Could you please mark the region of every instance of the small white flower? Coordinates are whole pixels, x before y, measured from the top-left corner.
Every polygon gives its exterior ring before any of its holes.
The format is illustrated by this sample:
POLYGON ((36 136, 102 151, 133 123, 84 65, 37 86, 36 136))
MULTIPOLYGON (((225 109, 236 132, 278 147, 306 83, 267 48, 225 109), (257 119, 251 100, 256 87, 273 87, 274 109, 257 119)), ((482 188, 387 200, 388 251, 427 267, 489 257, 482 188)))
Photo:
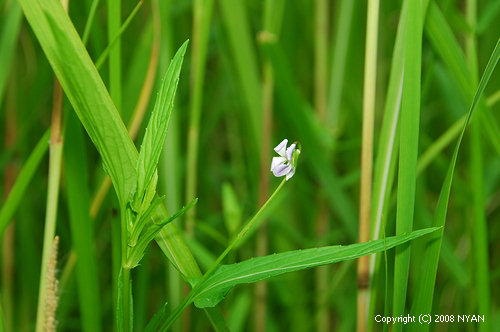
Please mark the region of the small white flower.
POLYGON ((285 139, 273 149, 279 154, 279 157, 273 157, 271 166, 271 170, 276 177, 286 176, 286 180, 288 180, 294 175, 296 167, 297 158, 300 153, 300 149, 297 148, 297 143, 293 143, 287 148, 288 139, 285 139))

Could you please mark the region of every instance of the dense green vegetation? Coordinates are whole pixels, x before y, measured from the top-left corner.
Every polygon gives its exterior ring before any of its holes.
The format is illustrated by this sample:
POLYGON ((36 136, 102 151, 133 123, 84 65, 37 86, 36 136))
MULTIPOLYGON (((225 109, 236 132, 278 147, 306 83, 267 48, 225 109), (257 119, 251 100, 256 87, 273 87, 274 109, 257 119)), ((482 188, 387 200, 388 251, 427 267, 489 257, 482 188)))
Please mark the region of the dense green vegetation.
POLYGON ((132 2, 117 0, 0 0, 0 134, 3 198, 0 207, 1 262, 0 331, 309 331, 494 331, 500 324, 499 282, 500 192, 500 76, 495 68, 500 57, 500 0, 404 0, 400 1, 322 0, 151 0, 132 2), (381 324, 381 317, 419 317, 430 313, 432 324, 381 324), (458 322, 459 315, 477 315, 479 322, 458 322))

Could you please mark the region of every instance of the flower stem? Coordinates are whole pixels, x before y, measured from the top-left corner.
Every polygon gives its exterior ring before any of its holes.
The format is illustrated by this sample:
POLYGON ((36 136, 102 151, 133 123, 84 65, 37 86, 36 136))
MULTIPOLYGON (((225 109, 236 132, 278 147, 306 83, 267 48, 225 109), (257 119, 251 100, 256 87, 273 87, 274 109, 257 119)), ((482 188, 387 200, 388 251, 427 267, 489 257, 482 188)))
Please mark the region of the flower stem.
POLYGON ((202 285, 215 271, 222 261, 228 254, 247 234, 252 228, 263 212, 285 184, 286 180, 284 178, 280 184, 269 198, 252 218, 241 230, 210 268, 195 285, 190 292, 178 306, 175 310, 169 317, 166 322, 159 331, 167 331, 169 328, 189 305, 193 302, 194 298, 197 296, 202 285))

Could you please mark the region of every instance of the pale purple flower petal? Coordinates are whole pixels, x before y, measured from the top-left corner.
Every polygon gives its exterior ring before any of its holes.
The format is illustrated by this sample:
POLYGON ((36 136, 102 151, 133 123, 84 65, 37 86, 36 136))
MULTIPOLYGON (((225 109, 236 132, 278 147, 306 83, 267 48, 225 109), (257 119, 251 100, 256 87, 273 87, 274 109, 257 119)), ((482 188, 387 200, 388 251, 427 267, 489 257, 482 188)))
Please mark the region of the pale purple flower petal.
POLYGON ((272 172, 273 170, 273 169, 279 165, 283 164, 287 161, 285 157, 273 157, 272 161, 271 170, 272 172))
POLYGON ((296 147, 296 144, 294 143, 290 145, 286 150, 286 157, 291 163, 292 159, 292 155, 296 147))
POLYGON ((289 140, 285 139, 273 149, 282 157, 286 157, 285 152, 286 154, 286 146, 289 140))
POLYGON ((280 177, 285 175, 289 173, 292 168, 291 165, 288 165, 282 164, 277 166, 272 170, 273 174, 277 177, 280 177))
POLYGON ((292 167, 292 168, 288 174, 286 176, 286 181, 288 181, 292 176, 293 178, 293 176, 295 172, 295 168, 292 167))

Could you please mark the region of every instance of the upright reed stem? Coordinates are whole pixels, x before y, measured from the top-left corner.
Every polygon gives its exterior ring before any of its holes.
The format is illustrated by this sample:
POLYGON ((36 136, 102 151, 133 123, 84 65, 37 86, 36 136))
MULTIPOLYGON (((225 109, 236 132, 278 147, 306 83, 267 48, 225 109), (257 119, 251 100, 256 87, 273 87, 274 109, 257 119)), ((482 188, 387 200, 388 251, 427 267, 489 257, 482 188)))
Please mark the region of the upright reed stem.
POLYGON ((40 332, 44 331, 47 287, 47 269, 52 249, 52 245, 55 234, 59 190, 63 144, 62 127, 61 129, 62 117, 62 109, 63 93, 60 84, 56 78, 54 85, 54 96, 52 113, 51 132, 50 147, 49 166, 48 185, 43 247, 38 304, 37 314, 36 331, 40 332))
MULTIPOLYGON (((361 175, 360 198, 359 237, 359 242, 367 242, 370 238, 370 216, 372 179, 373 147, 373 135, 375 104, 376 78, 377 45, 379 0, 368 0, 368 6, 366 34, 363 104, 362 144, 361 159, 361 175)), ((368 305, 369 265, 369 256, 364 256, 358 259, 358 294, 357 317, 357 331, 365 331, 368 305)))
MULTIPOLYGON (((328 102, 327 98, 328 90, 328 68, 329 22, 329 4, 327 0, 315 0, 315 57, 314 76, 315 86, 314 104, 317 116, 320 121, 325 123, 327 119, 327 112, 328 102)), ((326 301, 330 266, 323 266, 315 269, 315 288, 316 294, 315 298, 316 312, 316 331, 321 332, 326 332, 330 330, 330 320, 328 306, 324 305, 326 301)), ((317 206, 317 215, 315 223, 316 235, 320 240, 328 231, 328 213, 327 206, 322 193, 318 189, 317 206)))

